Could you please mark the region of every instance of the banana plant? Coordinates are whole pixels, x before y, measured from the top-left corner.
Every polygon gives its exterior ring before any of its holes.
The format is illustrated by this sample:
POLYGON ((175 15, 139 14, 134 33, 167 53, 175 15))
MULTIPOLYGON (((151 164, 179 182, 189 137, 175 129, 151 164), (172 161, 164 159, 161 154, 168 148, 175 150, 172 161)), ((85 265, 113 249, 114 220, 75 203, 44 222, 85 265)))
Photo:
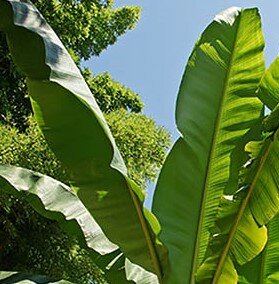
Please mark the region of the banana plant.
POLYGON ((176 109, 176 122, 180 135, 170 152, 160 174, 156 187, 152 212, 143 207, 144 193, 128 176, 126 167, 104 118, 94 98, 64 46, 40 13, 29 1, 17 0, 0 0, 0 29, 6 34, 9 47, 15 63, 26 74, 34 115, 42 132, 50 147, 70 173, 69 187, 48 177, 23 169, 4 165, 0 166, 0 190, 26 196, 32 206, 46 217, 58 220, 66 231, 78 235, 96 262, 104 270, 109 283, 170 284, 217 283, 279 283, 278 251, 279 241, 278 212, 279 204, 279 129, 279 59, 275 60, 269 69, 265 70, 263 50, 264 43, 259 12, 256 8, 246 9, 230 8, 218 14, 201 35, 190 56, 179 90, 176 109), (272 110, 268 116, 264 116, 265 106, 272 110))
POLYGON ((47 283, 60 284, 72 284, 71 282, 63 280, 58 281, 54 281, 54 282, 47 277, 46 276, 38 275, 30 275, 23 273, 12 272, 4 271, 0 271, 0 280, 2 284, 21 283, 35 284, 38 283, 43 284, 47 283))

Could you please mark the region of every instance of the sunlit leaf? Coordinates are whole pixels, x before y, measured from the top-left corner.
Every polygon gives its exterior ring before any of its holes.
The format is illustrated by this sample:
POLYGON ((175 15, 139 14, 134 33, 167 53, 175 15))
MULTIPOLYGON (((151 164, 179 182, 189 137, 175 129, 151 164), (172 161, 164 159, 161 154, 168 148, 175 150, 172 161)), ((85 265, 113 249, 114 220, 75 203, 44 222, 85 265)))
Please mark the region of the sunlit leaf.
POLYGON ((256 91, 264 71, 263 49, 264 45, 260 19, 257 9, 247 9, 231 8, 219 14, 203 33, 194 48, 189 60, 181 83, 177 102, 176 117, 177 126, 182 136, 175 144, 167 159, 159 178, 156 190, 153 208, 161 223, 162 229, 161 238, 168 247, 170 252, 171 269, 169 274, 168 283, 181 284, 195 282, 195 273, 204 258, 210 235, 210 230, 214 225, 220 199, 223 194, 233 194, 238 188, 238 181, 240 166, 247 157, 241 154, 252 126, 262 119, 262 103, 257 99, 256 91))

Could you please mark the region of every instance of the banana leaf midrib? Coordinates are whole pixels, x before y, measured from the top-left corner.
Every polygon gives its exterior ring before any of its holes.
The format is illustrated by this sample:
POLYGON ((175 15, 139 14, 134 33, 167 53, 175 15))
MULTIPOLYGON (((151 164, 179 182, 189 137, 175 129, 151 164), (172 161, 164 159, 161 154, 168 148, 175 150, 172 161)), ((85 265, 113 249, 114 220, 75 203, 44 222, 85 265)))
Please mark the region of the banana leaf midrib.
MULTIPOLYGON (((145 235, 144 239, 146 243, 150 257, 154 266, 154 269, 157 276, 160 284, 162 283, 162 271, 159 258, 155 248, 155 244, 152 242, 152 238, 149 230, 147 222, 141 209, 142 207, 139 201, 139 197, 137 197, 135 192, 132 188, 130 184, 126 181, 126 187, 131 197, 132 203, 134 204, 137 214, 139 222, 141 225, 142 230, 144 237, 145 235)), ((111 168, 115 170, 121 174, 124 175, 124 173, 118 168, 115 165, 111 164, 111 168)), ((113 144, 114 147, 118 149, 110 132, 107 132, 107 129, 104 129, 105 133, 111 136, 113 144)), ((89 108, 91 108, 89 104, 81 98, 78 97, 79 100, 89 108)), ((54 82, 58 85, 63 88, 65 88, 64 86, 60 84, 59 80, 55 80, 54 82)), ((97 113, 96 114, 93 108, 93 112, 99 121, 100 119, 97 113)), ((74 91, 70 92, 75 96, 79 96, 74 91)), ((53 82, 52 78, 49 78, 49 81, 53 82)))
MULTIPOLYGON (((148 227, 146 220, 141 209, 142 206, 140 204, 138 198, 133 190, 130 185, 126 181, 126 187, 131 197, 131 199, 135 207, 137 214, 139 222, 141 225, 143 233, 148 249, 150 257, 154 266, 155 272, 158 277, 159 281, 160 284, 162 283, 162 274, 161 269, 160 262, 153 243, 152 240, 148 227)), ((90 105, 85 101, 81 98, 79 98, 77 93, 73 91, 70 92, 79 99, 82 103, 86 105, 90 108, 92 109, 90 105)), ((117 147, 111 134, 108 130, 104 128, 104 132, 112 139, 113 145, 115 147, 117 147)), ((53 80, 50 76, 49 80, 50 82, 54 82, 60 86, 60 87, 65 88, 62 83, 61 85, 59 81, 60 80, 53 80)), ((118 168, 111 164, 110 166, 119 173, 124 175, 124 173, 118 168)), ((95 110, 93 108, 93 112, 97 119, 101 122, 102 122, 95 110)))
MULTIPOLYGON (((162 283, 162 272, 159 258, 155 248, 155 244, 152 242, 152 238, 148 226, 147 222, 141 209, 142 207, 139 201, 139 197, 137 197, 135 191, 133 190, 131 185, 126 181, 125 180, 127 190, 128 190, 129 194, 131 197, 132 203, 134 204, 138 219, 142 229, 143 235, 145 236, 144 239, 146 243, 150 257, 154 266, 154 269, 157 276, 160 284, 162 283)), ((118 172, 123 175, 125 174, 118 168, 115 165, 111 164, 110 167, 118 172)), ((107 129, 104 129, 105 133, 112 137, 113 146, 117 149, 118 149, 110 132, 107 132, 107 129)), ((77 98, 84 104, 89 108, 91 108, 89 104, 81 98, 77 98)), ((54 82, 58 85, 63 88, 65 88, 64 86, 60 84, 59 80, 55 80, 54 82)), ((97 113, 96 114, 93 108, 93 112, 99 121, 100 119, 97 113)), ((75 96, 79 96, 74 91, 70 92, 75 96)), ((49 78, 49 81, 53 82, 52 78, 49 78)))
POLYGON ((159 284, 162 284, 162 272, 158 255, 154 246, 154 244, 151 239, 151 236, 149 232, 148 226, 144 217, 143 212, 140 208, 141 208, 141 205, 140 205, 137 197, 136 197, 134 192, 132 188, 127 184, 128 189, 133 203, 134 203, 136 210, 138 214, 136 215, 140 218, 139 219, 147 245, 151 259, 154 265, 155 272, 158 278, 159 284))
MULTIPOLYGON (((216 145, 216 141, 218 136, 221 120, 223 113, 221 110, 216 117, 216 120, 214 130, 215 130, 211 141, 211 145, 209 155, 208 162, 206 166, 206 174, 204 180, 204 191, 201 201, 201 207, 198 226, 197 231, 197 237, 195 245, 195 251, 193 256, 192 265, 191 278, 190 283, 195 284, 195 275, 198 263, 199 246, 201 234, 203 223, 204 218, 203 217, 205 210, 205 206, 207 198, 207 194, 208 194, 207 190, 210 177, 212 162, 212 157, 214 156, 216 145)), ((232 67, 234 59, 235 51, 241 19, 241 16, 237 26, 237 31, 234 40, 233 48, 226 76, 222 94, 223 94, 220 102, 219 109, 223 110, 222 106, 224 105, 225 100, 225 96, 227 92, 228 84, 232 67)))
POLYGON ((223 266, 227 258, 232 242, 237 231, 238 226, 239 224, 251 197, 259 176, 267 158, 270 152, 272 144, 271 140, 269 138, 268 143, 268 145, 266 145, 266 149, 262 157, 259 162, 259 166, 257 170, 256 171, 254 178, 251 185, 248 190, 246 197, 243 200, 240 206, 235 222, 232 227, 229 234, 228 239, 228 240, 217 264, 216 270, 214 275, 212 284, 217 284, 220 276, 221 276, 223 266))

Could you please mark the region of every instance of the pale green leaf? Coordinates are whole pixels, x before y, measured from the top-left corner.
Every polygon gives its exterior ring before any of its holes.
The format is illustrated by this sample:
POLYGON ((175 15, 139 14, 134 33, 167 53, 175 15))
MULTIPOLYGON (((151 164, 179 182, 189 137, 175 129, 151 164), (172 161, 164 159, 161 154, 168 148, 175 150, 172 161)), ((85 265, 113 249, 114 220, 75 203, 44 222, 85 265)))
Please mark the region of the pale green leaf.
MULTIPOLYGON (((124 255, 119 251, 117 246, 110 242, 104 234, 102 230, 76 195, 68 186, 52 178, 23 168, 7 165, 0 165, 0 190, 26 200, 38 213, 47 218, 58 221, 60 225, 68 234, 76 236, 84 247, 89 253, 94 262, 105 272, 105 278, 111 283, 115 284, 134 283, 126 280, 126 276, 124 268, 124 260, 118 258, 119 254, 124 255)), ((149 274, 156 278, 155 275, 141 268, 141 275, 149 274)), ((131 264, 130 270, 134 269, 131 264)))
MULTIPOLYGON (((259 254, 263 249, 267 240, 267 233, 265 227, 259 227, 255 221, 249 209, 246 209, 241 220, 237 219, 239 210, 244 194, 243 192, 239 192, 236 198, 232 200, 222 198, 216 219, 216 224, 210 243, 207 254, 208 254, 207 258, 199 268, 197 274, 198 283, 203 283, 207 280, 211 283, 222 283, 223 278, 229 278, 230 273, 236 273, 232 259, 237 261, 241 265, 249 261, 259 254), (236 227, 232 225, 237 224, 236 227)), ((237 273, 235 279, 233 283, 237 283, 237 273)))
POLYGON ((266 244, 267 240, 267 230, 265 226, 259 227, 255 221, 249 209, 246 209, 240 222, 235 233, 234 239, 233 239, 231 248, 231 252, 234 257, 239 264, 242 265, 251 260, 261 252, 264 248, 266 244))
POLYGON ((261 155, 258 167, 251 186, 252 193, 251 194, 251 200, 249 205, 251 209, 253 215, 257 223, 261 225, 267 224, 277 213, 279 208, 279 166, 278 162, 279 154, 279 130, 274 135, 274 136, 267 139, 260 155, 261 155))
MULTIPOLYGON (((200 272, 197 275, 196 279, 197 283, 204 284, 211 283, 212 277, 215 271, 214 268, 214 264, 217 260, 216 257, 211 257, 207 259, 207 261, 202 264, 200 268, 200 272)), ((219 283, 230 284, 234 284, 238 283, 238 276, 233 264, 231 258, 228 258, 225 263, 222 272, 221 276, 219 280, 219 283)))
POLYGON ((268 242, 263 252, 256 258, 250 262, 245 265, 238 268, 238 272, 243 284, 274 284, 279 283, 279 230, 279 214, 268 224, 268 242))
POLYGON ((268 232, 269 237, 267 246, 263 256, 264 256, 264 274, 265 272, 264 280, 266 277, 266 283, 264 284, 279 283, 279 213, 268 225, 268 232))
POLYGON ((47 218, 58 221, 65 230, 72 235, 76 235, 81 240, 86 243, 87 247, 91 248, 101 255, 107 254, 117 250, 118 247, 109 241, 104 234, 102 230, 76 195, 68 186, 50 177, 25 169, 18 167, 6 165, 0 165, 0 190, 19 197, 24 197, 36 211, 47 218))
POLYGON ((129 280, 132 280, 136 282, 138 284, 152 283, 153 284, 159 284, 157 277, 152 273, 149 272, 145 270, 141 267, 132 263, 127 259, 125 261, 126 278, 129 280))
POLYGON ((71 282, 64 280, 51 280, 49 277, 40 275, 30 275, 25 273, 15 272, 0 271, 0 283, 3 284, 14 284, 18 283, 23 284, 71 284, 71 282))

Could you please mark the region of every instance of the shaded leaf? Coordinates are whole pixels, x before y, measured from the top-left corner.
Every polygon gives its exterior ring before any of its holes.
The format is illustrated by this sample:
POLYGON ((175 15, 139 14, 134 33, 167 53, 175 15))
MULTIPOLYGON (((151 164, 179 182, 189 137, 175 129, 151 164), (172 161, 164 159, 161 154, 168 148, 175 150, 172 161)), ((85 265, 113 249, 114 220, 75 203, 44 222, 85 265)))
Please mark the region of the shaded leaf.
POLYGON ((279 98, 279 57, 277 57, 266 71, 261 81, 261 82, 258 94, 263 103, 271 110, 273 110, 276 106, 278 104, 279 98))
POLYGON ((40 128, 53 151, 70 172, 71 186, 78 192, 78 196, 112 242, 118 245, 130 260, 157 274, 161 278, 161 264, 158 258, 165 259, 165 251, 157 240, 152 228, 158 220, 153 218, 150 224, 143 211, 144 194, 132 181, 127 178, 127 171, 122 158, 101 112, 95 100, 77 68, 59 39, 34 6, 29 3, 15 0, 0 0, 0 27, 6 34, 10 50, 16 63, 28 78, 28 85, 31 96, 33 109, 40 128))
POLYGON ((0 282, 3 284, 12 284, 16 283, 33 284, 70 284, 72 283, 64 280, 57 280, 59 281, 52 280, 46 276, 38 275, 31 275, 24 273, 15 272, 11 272, 1 271, 0 274, 0 282))
POLYGON ((25 169, 18 167, 6 165, 0 165, 0 189, 8 193, 19 197, 24 196, 34 208, 34 209, 47 218, 58 221, 63 228, 69 233, 78 237, 85 242, 87 246, 102 255, 110 253, 117 250, 117 246, 112 243, 107 239, 102 230, 76 195, 68 186, 50 177, 25 169))
POLYGON ((273 284, 278 283, 279 279, 279 261, 278 263, 279 255, 279 214, 268 224, 268 241, 266 247, 262 253, 256 258, 250 262, 245 265, 240 267, 237 269, 240 276, 240 280, 239 283, 248 284, 273 284))
MULTIPOLYGON (((263 130, 267 132, 271 132, 275 130, 279 127, 279 104, 277 104, 277 105, 272 112, 272 113, 265 118, 263 122, 263 130)), ((278 96, 278 100, 279 102, 279 98, 278 96)))

